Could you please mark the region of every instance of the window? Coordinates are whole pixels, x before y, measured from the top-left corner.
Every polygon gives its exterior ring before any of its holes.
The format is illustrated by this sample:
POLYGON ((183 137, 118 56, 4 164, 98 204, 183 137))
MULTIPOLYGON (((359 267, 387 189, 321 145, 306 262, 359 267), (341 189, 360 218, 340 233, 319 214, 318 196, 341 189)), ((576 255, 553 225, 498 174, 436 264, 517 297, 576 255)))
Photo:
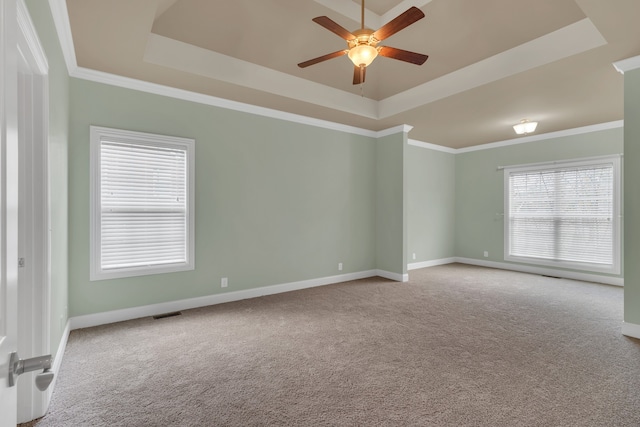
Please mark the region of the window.
POLYGON ((620 160, 617 156, 585 160, 505 168, 505 260, 616 274, 620 273, 620 170, 620 160))
POLYGON ((97 280, 190 270, 194 270, 194 140, 91 126, 90 130, 91 150, 91 214, 90 279, 97 280))

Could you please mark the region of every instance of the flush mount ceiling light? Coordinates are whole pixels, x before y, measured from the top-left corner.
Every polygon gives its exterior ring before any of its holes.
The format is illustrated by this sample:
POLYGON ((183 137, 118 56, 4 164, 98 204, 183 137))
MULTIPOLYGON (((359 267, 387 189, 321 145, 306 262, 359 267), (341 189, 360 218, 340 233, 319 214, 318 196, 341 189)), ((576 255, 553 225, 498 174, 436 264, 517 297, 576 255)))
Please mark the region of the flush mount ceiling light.
POLYGON ((361 28, 353 32, 347 30, 326 16, 317 17, 312 20, 347 41, 347 48, 312 59, 298 64, 299 67, 303 68, 340 56, 347 55, 354 65, 353 84, 364 84, 366 69, 378 55, 418 65, 422 65, 429 57, 426 55, 386 46, 378 46, 378 43, 426 16, 418 7, 412 7, 376 31, 366 28, 364 21, 364 13, 365 9, 364 0, 361 1, 361 28))
POLYGON ((515 131, 518 135, 531 133, 534 132, 537 126, 538 122, 531 122, 527 119, 522 119, 519 123, 513 126, 513 127, 515 131))

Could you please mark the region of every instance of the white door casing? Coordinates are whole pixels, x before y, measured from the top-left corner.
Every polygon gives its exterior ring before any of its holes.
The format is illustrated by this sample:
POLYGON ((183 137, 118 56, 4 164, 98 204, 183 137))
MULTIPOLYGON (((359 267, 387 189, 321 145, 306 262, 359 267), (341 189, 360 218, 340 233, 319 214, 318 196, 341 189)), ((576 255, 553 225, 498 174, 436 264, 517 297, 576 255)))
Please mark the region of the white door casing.
POLYGON ((17 317, 18 249, 18 134, 17 111, 17 15, 16 0, 0 0, 0 414, 0 427, 15 427, 17 420, 17 398, 16 387, 9 387, 8 381, 10 353, 17 350, 17 317))
MULTIPOLYGON (((17 0, 18 92, 19 196, 19 258, 24 260, 24 266, 18 268, 18 351, 20 358, 25 359, 50 354, 50 270, 49 223, 48 152, 48 66, 46 57, 27 9, 24 0, 17 0)), ((17 384, 17 422, 26 422, 42 416, 46 413, 51 394, 49 390, 42 392, 35 385, 35 372, 21 374, 17 384)))

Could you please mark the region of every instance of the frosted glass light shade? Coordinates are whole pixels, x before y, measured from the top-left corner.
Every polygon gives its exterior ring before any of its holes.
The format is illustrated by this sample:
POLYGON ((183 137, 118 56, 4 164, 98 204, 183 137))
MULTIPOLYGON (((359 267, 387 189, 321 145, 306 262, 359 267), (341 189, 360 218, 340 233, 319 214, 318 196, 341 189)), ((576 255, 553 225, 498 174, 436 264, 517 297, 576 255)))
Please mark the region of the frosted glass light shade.
POLYGON ((365 67, 371 64, 372 61, 377 57, 378 53, 377 49, 369 45, 363 44, 354 47, 349 50, 348 56, 353 63, 358 67, 363 66, 365 67))
POLYGON ((525 119, 526 120, 523 120, 519 123, 513 126, 514 129, 517 134, 526 134, 534 132, 537 126, 538 122, 531 122, 525 119))

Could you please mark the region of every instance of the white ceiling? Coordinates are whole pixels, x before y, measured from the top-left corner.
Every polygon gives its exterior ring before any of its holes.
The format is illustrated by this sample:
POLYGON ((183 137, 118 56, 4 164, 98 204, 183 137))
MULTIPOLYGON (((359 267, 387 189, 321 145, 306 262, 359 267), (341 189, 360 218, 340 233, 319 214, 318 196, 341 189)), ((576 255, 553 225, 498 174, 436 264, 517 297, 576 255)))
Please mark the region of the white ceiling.
POLYGON ((623 119, 623 77, 611 66, 614 62, 640 54, 640 28, 635 21, 640 14, 639 0, 412 0, 366 0, 365 25, 375 30, 411 6, 419 7, 427 16, 381 43, 430 55, 422 67, 381 57, 368 67, 365 85, 351 85, 353 66, 345 55, 301 70, 296 63, 347 47, 345 41, 310 20, 323 14, 351 31, 360 27, 360 2, 353 0, 156 0, 66 0, 76 62, 81 67, 194 92, 377 131, 402 124, 413 125, 410 138, 451 148, 467 147, 516 137, 510 127, 524 117, 541 122, 537 132, 545 133, 623 119))

